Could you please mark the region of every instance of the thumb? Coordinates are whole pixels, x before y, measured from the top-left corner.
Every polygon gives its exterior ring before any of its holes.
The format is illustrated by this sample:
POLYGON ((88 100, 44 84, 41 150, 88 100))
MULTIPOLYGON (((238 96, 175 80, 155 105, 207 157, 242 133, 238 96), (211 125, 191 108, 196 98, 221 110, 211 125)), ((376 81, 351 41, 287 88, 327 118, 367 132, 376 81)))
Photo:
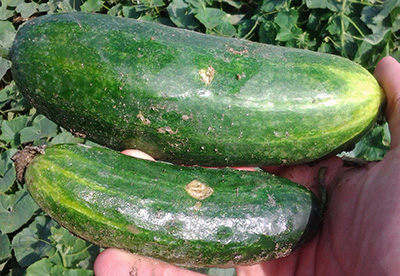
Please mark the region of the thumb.
POLYGON ((393 148, 399 146, 400 142, 400 63, 393 58, 388 56, 379 61, 376 67, 374 74, 376 78, 386 93, 387 103, 385 114, 387 121, 388 121, 391 135, 391 147, 393 148))
POLYGON ((111 248, 108 248, 101 252, 96 258, 93 269, 96 276, 123 276, 127 275, 144 276, 166 276, 170 275, 189 276, 205 276, 205 275, 181 268, 177 266, 153 259, 133 254, 123 250, 111 248))

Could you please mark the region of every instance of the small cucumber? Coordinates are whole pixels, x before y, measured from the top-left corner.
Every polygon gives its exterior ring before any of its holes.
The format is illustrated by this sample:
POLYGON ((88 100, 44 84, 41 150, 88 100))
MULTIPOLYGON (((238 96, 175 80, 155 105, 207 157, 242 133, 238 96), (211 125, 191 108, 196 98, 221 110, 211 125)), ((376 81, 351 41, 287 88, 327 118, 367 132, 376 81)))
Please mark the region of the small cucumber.
POLYGON ((315 195, 308 189, 286 179, 260 171, 253 172, 230 169, 214 169, 198 167, 187 167, 133 158, 106 148, 91 147, 84 145, 65 145, 47 147, 39 153, 33 148, 25 148, 15 160, 20 176, 26 166, 24 178, 30 193, 39 206, 63 226, 82 238, 101 246, 122 248, 135 253, 190 267, 230 266, 255 263, 286 256, 312 239, 318 229, 322 215, 321 207, 315 195))

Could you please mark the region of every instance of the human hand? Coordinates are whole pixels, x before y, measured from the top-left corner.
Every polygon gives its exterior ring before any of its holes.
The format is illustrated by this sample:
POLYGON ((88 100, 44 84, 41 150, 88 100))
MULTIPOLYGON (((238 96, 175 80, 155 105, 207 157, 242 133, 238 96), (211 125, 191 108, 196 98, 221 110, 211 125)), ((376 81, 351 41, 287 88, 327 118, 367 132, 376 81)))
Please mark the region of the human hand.
MULTIPOLYGON (((294 275, 322 275, 326 276, 351 275, 398 275, 400 264, 400 106, 400 65, 394 58, 386 57, 379 62, 374 74, 386 92, 387 99, 386 114, 391 134, 391 148, 383 160, 379 162, 372 162, 360 167, 344 167, 342 160, 336 157, 332 157, 312 166, 304 165, 265 169, 309 187, 314 187, 318 185, 318 172, 321 167, 327 167, 327 172, 325 183, 328 195, 327 207, 322 226, 316 237, 302 248, 283 258, 249 266, 241 266, 236 268, 237 276, 250 275, 254 276, 273 275, 285 276, 294 275)), ((201 274, 190 271, 156 260, 132 254, 116 249, 106 249, 97 258, 94 267, 95 276, 132 275, 140 276, 155 275, 174 275, 185 276, 201 274)))

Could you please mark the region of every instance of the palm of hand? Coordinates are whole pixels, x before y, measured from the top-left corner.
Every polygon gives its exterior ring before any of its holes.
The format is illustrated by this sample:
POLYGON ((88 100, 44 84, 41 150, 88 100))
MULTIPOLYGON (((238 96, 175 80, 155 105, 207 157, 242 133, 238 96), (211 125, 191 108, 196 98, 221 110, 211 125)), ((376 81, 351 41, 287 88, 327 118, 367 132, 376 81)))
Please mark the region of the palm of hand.
POLYGON ((237 275, 277 275, 281 276, 292 275, 396 275, 400 259, 400 248, 393 251, 396 241, 399 245, 400 235, 399 229, 400 223, 400 205, 397 199, 400 194, 400 190, 397 186, 400 169, 400 163, 396 164, 391 153, 385 160, 379 163, 374 163, 358 168, 343 167, 338 157, 327 160, 315 167, 309 168, 302 166, 283 172, 282 175, 296 180, 301 183, 312 183, 316 181, 312 177, 320 166, 328 166, 329 174, 327 178, 328 204, 321 231, 310 243, 300 250, 285 258, 272 261, 248 267, 237 267, 237 275))

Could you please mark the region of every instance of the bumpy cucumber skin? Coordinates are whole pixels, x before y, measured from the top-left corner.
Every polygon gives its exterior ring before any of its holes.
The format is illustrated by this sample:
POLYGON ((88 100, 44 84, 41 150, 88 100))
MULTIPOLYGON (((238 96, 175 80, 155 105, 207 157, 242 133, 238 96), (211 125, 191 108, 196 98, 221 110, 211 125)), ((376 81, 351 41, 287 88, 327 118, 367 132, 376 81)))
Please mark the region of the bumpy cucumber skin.
POLYGON ((317 232, 322 214, 317 198, 310 190, 286 179, 262 172, 252 172, 229 169, 207 169, 199 167, 184 167, 165 163, 142 160, 127 156, 106 148, 89 147, 84 145, 57 145, 45 149, 45 154, 35 156, 33 162, 26 168, 25 179, 29 192, 40 207, 62 225, 80 237, 105 247, 116 247, 184 266, 197 267, 219 266, 226 267, 242 264, 250 264, 285 256, 310 240, 317 232), (207 198, 200 200, 193 198, 185 189, 186 185, 196 179, 214 190, 207 198))
POLYGON ((265 165, 292 164, 313 161, 326 155, 339 152, 354 143, 368 131, 377 118, 383 98, 381 89, 373 76, 359 65, 340 57, 303 50, 272 46, 238 39, 207 35, 147 22, 96 14, 68 13, 40 17, 27 23, 18 31, 11 53, 13 77, 19 89, 41 113, 65 128, 84 134, 91 140, 114 149, 138 148, 158 159, 178 163, 216 166, 231 165, 265 165))

